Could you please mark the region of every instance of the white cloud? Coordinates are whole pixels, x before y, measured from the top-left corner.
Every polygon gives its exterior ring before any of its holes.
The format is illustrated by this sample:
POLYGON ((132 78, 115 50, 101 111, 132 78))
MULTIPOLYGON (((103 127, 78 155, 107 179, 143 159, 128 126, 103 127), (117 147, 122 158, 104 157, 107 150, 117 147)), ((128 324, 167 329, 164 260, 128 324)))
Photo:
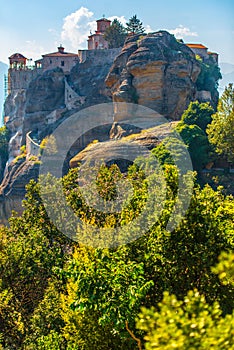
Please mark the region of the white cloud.
POLYGON ((151 33, 155 31, 149 26, 151 25, 147 25, 143 28, 145 28, 146 33, 151 33))
POLYGON ((180 39, 184 39, 186 37, 196 37, 199 35, 195 32, 192 32, 189 28, 182 26, 184 25, 179 25, 177 28, 168 30, 171 34, 174 34, 176 38, 180 39))
POLYGON ((62 43, 65 47, 67 45, 72 47, 76 52, 78 48, 86 48, 86 44, 88 36, 90 31, 94 32, 96 28, 96 22, 93 16, 94 14, 85 7, 81 7, 81 8, 64 18, 64 21, 62 29, 61 36, 62 43))
POLYGON ((124 26, 126 26, 127 20, 124 16, 118 17, 120 16, 112 16, 107 18, 112 21, 115 19, 116 19, 124 26))

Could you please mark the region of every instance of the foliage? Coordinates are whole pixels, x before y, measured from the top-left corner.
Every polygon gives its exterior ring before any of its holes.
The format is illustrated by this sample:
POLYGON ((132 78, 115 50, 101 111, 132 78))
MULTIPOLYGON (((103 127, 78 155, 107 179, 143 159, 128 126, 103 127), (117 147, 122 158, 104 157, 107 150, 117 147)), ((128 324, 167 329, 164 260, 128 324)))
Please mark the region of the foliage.
POLYGON ((220 255, 219 259, 219 263, 212 269, 213 272, 218 274, 221 281, 224 285, 234 286, 234 253, 232 252, 224 252, 220 255))
POLYGON ((199 170, 205 166, 208 162, 210 158, 209 159, 209 154, 211 150, 210 147, 207 137, 204 131, 198 126, 194 124, 190 125, 182 123, 177 124, 176 130, 179 134, 183 140, 186 145, 188 146, 188 150, 195 170, 199 170))
POLYGON ((186 350, 194 349, 201 350, 207 350, 211 349, 218 350, 229 350, 234 349, 234 314, 222 317, 222 311, 216 301, 212 306, 207 303, 204 296, 199 294, 198 290, 189 291, 184 300, 179 301, 175 295, 170 295, 165 291, 162 302, 159 303, 159 310, 153 308, 149 309, 143 308, 137 323, 138 328, 148 333, 145 336, 146 343, 145 350, 170 350, 176 348, 186 350))
POLYGON ((129 34, 142 34, 146 31, 145 30, 143 26, 142 23, 137 17, 137 15, 133 15, 126 24, 126 29, 129 34))
POLYGON ((167 164, 170 165, 177 165, 183 163, 181 162, 186 162, 187 154, 187 146, 185 146, 184 142, 178 138, 178 135, 174 135, 172 134, 171 136, 167 137, 158 145, 152 150, 152 152, 157 158, 157 159, 161 165, 167 164))
POLYGON ((229 84, 229 86, 225 88, 225 90, 220 99, 218 105, 217 112, 212 116, 212 120, 211 124, 207 128, 208 137, 211 144, 213 144, 217 153, 225 156, 228 161, 234 162, 234 131, 233 133, 234 127, 234 89, 233 84, 229 84))
POLYGON ((28 335, 24 343, 24 345, 27 350, 48 349, 61 350, 66 349, 66 343, 65 339, 62 334, 62 330, 64 326, 64 323, 62 317, 62 307, 60 298, 60 294, 64 288, 62 285, 61 281, 50 281, 46 290, 45 289, 44 297, 35 309, 29 323, 28 328, 28 335))
POLYGON ((209 103, 200 103, 197 101, 193 102, 190 102, 190 103, 187 109, 183 114, 181 118, 181 121, 185 124, 190 125, 194 125, 194 124, 198 126, 204 131, 206 131, 207 125, 211 122, 211 118, 214 113, 214 109, 211 107, 209 103))
MULTIPOLYGON (((122 211, 116 212, 103 212, 96 208, 97 196, 87 203, 82 191, 82 183, 78 182, 79 169, 73 169, 62 179, 57 180, 50 175, 46 177, 49 187, 43 188, 33 181, 28 184, 23 215, 11 217, 9 228, 1 228, 0 243, 0 343, 3 348, 29 350, 43 349, 78 350, 83 349, 112 350, 134 349, 146 340, 146 349, 174 348, 191 349, 208 348, 231 349, 233 333, 233 321, 231 317, 234 308, 233 261, 234 235, 234 203, 232 197, 225 197, 219 188, 216 192, 208 186, 201 189, 196 185, 191 196, 190 205, 185 215, 173 214, 175 203, 180 208, 189 194, 185 185, 194 181, 193 174, 182 171, 182 197, 178 199, 179 172, 175 164, 179 158, 184 158, 182 143, 175 138, 164 140, 164 145, 152 151, 153 157, 131 166, 126 174, 122 174, 116 165, 102 165, 98 173, 93 167, 90 172, 96 173, 94 182, 97 192, 106 205, 114 199, 125 182, 132 187, 131 199, 123 203, 122 211), (70 206, 83 223, 83 236, 89 235, 88 223, 96 228, 122 228, 125 236, 130 238, 128 244, 103 249, 72 242, 50 221, 40 194, 57 189, 58 183, 63 185, 63 194, 70 206), (150 178, 146 176, 146 170, 153 166, 155 155, 163 166, 162 174, 157 170, 150 178), (147 208, 147 214, 142 225, 132 225, 133 221, 147 208), (151 208, 148 203, 150 197, 163 203, 160 210, 156 207, 151 208), (172 231, 167 229, 170 217, 177 223, 172 231), (139 239, 133 239, 137 231, 139 239), (147 219, 151 223, 146 229, 147 219)), ((50 196, 50 204, 54 212, 59 214, 60 220, 70 222, 64 208, 60 209, 56 196, 50 196)), ((182 125, 188 127, 203 132, 197 125, 182 125)), ((71 227, 76 230, 72 222, 71 227)))
POLYGON ((0 256, 0 296, 9 295, 0 306, 0 314, 4 314, 6 309, 10 311, 5 319, 6 330, 2 324, 0 332, 5 334, 3 344, 7 347, 9 346, 14 349, 20 349, 25 339, 31 333, 30 324, 30 320, 38 306, 43 299, 51 278, 57 278, 54 268, 61 268, 66 258, 65 253, 69 246, 69 240, 63 237, 54 226, 50 223, 43 204, 39 195, 39 185, 32 180, 27 187, 27 198, 24 202, 25 209, 21 217, 16 216, 11 218, 9 228, 3 228, 0 243, 1 247, 0 256))
MULTIPOLYGON (((233 203, 231 198, 226 198, 219 192, 214 192, 211 188, 207 187, 202 190, 196 188, 192 198, 190 207, 185 217, 174 231, 170 233, 165 230, 165 222, 168 218, 166 208, 159 222, 154 225, 149 232, 136 241, 113 250, 89 248, 82 247, 77 250, 64 272, 68 280, 68 297, 72 311, 70 317, 65 320, 65 329, 69 329, 67 337, 72 342, 72 333, 74 329, 79 346, 89 349, 89 329, 85 321, 89 318, 93 330, 92 337, 96 349, 106 349, 102 344, 107 342, 110 337, 117 341, 121 349, 131 349, 136 343, 135 339, 130 340, 128 329, 138 338, 142 338, 141 332, 135 328, 135 317, 140 311, 141 306, 149 307, 160 302, 165 290, 175 294, 178 299, 183 299, 192 288, 197 288, 200 294, 204 294, 209 305, 218 301, 223 312, 230 313, 233 309, 233 289, 222 284, 211 269, 218 262, 218 257, 223 250, 233 249, 233 228, 232 223, 233 203), (106 329, 107 338, 103 337, 103 342, 100 342, 100 331, 106 329), (96 324, 95 333, 92 323, 96 324)), ((171 192, 165 205, 167 209, 174 203, 171 192)))
POLYGON ((42 141, 40 145, 40 154, 42 154, 45 150, 47 156, 48 155, 56 154, 57 150, 56 140, 54 136, 52 135, 48 135, 50 136, 45 137, 42 141))
POLYGON ((119 19, 114 19, 110 26, 110 27, 107 28, 104 35, 104 39, 108 42, 108 46, 110 49, 114 48, 118 48, 123 46, 125 40, 127 35, 124 26, 117 20, 119 19))
POLYGON ((218 80, 223 78, 220 72, 220 69, 216 62, 211 58, 209 59, 204 62, 199 59, 198 60, 200 63, 201 71, 196 82, 197 87, 199 91, 204 90, 210 91, 212 93, 217 89, 218 85, 218 80))

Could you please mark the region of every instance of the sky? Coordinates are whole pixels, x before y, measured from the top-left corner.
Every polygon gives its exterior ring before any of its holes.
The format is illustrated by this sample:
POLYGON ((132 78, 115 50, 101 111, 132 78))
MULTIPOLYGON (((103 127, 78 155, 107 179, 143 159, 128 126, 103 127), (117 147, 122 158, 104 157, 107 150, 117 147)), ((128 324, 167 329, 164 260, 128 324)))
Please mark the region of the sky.
POLYGON ((76 0, 42 0, 38 1, 32 0, 25 1, 19 0, 0 0, 0 38, 1 42, 0 61, 8 63, 8 57, 17 51, 30 59, 39 59, 42 54, 57 51, 57 47, 61 44, 65 47, 65 51, 76 53, 78 49, 87 49, 87 37, 90 31, 94 32, 96 25, 96 20, 105 17, 111 19, 118 18, 123 24, 136 14, 143 24, 147 31, 167 30, 172 33, 178 38, 182 38, 186 42, 202 43, 212 51, 219 53, 219 61, 234 64, 234 0, 196 0, 192 1, 186 0, 169 0, 165 1, 149 0, 120 0, 114 1, 101 0, 97 1, 91 0, 84 1, 76 0))

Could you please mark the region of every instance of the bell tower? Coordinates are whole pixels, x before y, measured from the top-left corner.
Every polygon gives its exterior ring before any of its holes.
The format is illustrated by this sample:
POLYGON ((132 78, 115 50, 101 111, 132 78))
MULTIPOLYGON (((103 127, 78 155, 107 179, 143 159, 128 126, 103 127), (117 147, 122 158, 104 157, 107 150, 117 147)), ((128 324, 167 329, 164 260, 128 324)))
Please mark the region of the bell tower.
POLYGON ((96 34, 97 32, 100 33, 104 33, 109 26, 110 28, 111 21, 103 17, 103 18, 96 21, 97 23, 97 29, 96 34))
POLYGON ((108 43, 104 38, 104 36, 106 29, 110 27, 111 23, 111 21, 105 18, 103 14, 103 18, 100 19, 96 21, 97 23, 97 29, 95 32, 95 34, 90 34, 88 38, 88 50, 101 49, 108 49, 108 43))

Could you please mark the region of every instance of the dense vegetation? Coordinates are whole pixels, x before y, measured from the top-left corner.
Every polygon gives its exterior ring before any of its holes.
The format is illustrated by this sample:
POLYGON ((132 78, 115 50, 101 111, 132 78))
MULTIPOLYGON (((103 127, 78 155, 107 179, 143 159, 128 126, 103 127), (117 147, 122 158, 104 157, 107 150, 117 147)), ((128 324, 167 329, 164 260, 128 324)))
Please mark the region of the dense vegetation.
MULTIPOLYGON (((195 173, 179 171, 176 165, 178 159, 183 160, 185 156, 182 142, 174 136, 165 140, 152 151, 152 156, 130 166, 127 173, 122 174, 116 165, 109 166, 102 165, 95 180, 95 188, 107 208, 117 196, 119 188, 115 183, 132 185, 131 199, 126 198, 120 211, 98 210, 98 196, 93 197, 92 205, 86 201, 78 180, 80 169, 73 169, 62 179, 56 179, 49 175, 42 180, 49 185, 42 189, 40 183, 28 183, 23 215, 13 214, 8 227, 1 227, 0 234, 0 349, 45 350, 74 350, 179 349, 234 350, 234 206, 233 197, 225 195, 220 187, 216 191, 207 185, 202 188, 197 184, 195 173), (48 216, 41 193, 48 193, 51 207, 67 224, 68 229, 82 239, 70 240, 68 232, 60 232, 48 216), (59 184, 63 186, 63 193, 70 207, 84 225, 80 227, 68 219, 65 208, 59 206, 56 190, 59 184), (126 244, 116 244, 117 236, 94 236, 90 226, 98 232, 111 229, 123 229, 124 238, 128 238, 126 244), (193 186, 189 207, 184 216, 173 210, 182 207, 191 185, 193 186), (147 176, 145 170, 151 167, 156 156, 162 169, 147 176), (129 225, 144 212, 146 206, 148 214, 144 217, 144 225, 129 225), (167 225, 172 216, 177 224, 170 231, 167 225), (147 206, 152 197, 156 207, 147 206), (182 196, 178 194, 178 187, 183 187, 182 196)), ((192 102, 175 129, 189 149, 194 167, 199 171, 209 159, 211 153, 215 159, 216 148, 212 149, 207 135, 214 140, 215 123, 227 123, 232 123, 232 87, 228 87, 221 100, 216 114, 208 103, 192 102)), ((223 133, 224 141, 229 142, 229 133, 223 133)), ((219 144, 212 142, 219 152, 219 144)))
MULTIPOLYGON (((13 217, 10 221, 10 227, 1 229, 1 255, 0 276, 1 280, 0 307, 1 343, 3 349, 160 349, 175 343, 186 349, 210 349, 211 344, 216 349, 231 349, 234 340, 233 297, 233 260, 234 204, 231 197, 224 197, 220 191, 214 191, 208 186, 202 189, 195 185, 189 209, 177 228, 169 233, 165 228, 176 199, 177 171, 174 165, 164 165, 167 188, 167 193, 164 208, 158 220, 147 233, 129 244, 114 248, 104 249, 85 246, 71 241, 57 230, 49 220, 39 194, 39 185, 32 181, 28 186, 28 190, 24 213, 21 217, 13 217)), ((64 191, 70 204, 79 217, 85 222, 97 222, 97 226, 108 227, 126 222, 126 215, 132 218, 144 203, 146 181, 142 177, 141 172, 133 167, 128 176, 135 189, 134 200, 121 216, 108 213, 101 216, 92 207, 87 210, 76 181, 78 169, 71 171, 63 180, 64 191)), ((114 196, 112 179, 118 172, 115 166, 109 169, 103 166, 101 172, 109 173, 109 181, 110 197, 114 196)), ((99 185, 102 190, 105 178, 100 176, 99 185)), ((56 211, 56 200, 53 205, 56 211)))
POLYGON ((104 35, 104 39, 108 42, 108 46, 110 49, 114 48, 118 48, 123 46, 127 35, 126 29, 124 27, 117 19, 114 19, 109 28, 107 28, 104 35))

